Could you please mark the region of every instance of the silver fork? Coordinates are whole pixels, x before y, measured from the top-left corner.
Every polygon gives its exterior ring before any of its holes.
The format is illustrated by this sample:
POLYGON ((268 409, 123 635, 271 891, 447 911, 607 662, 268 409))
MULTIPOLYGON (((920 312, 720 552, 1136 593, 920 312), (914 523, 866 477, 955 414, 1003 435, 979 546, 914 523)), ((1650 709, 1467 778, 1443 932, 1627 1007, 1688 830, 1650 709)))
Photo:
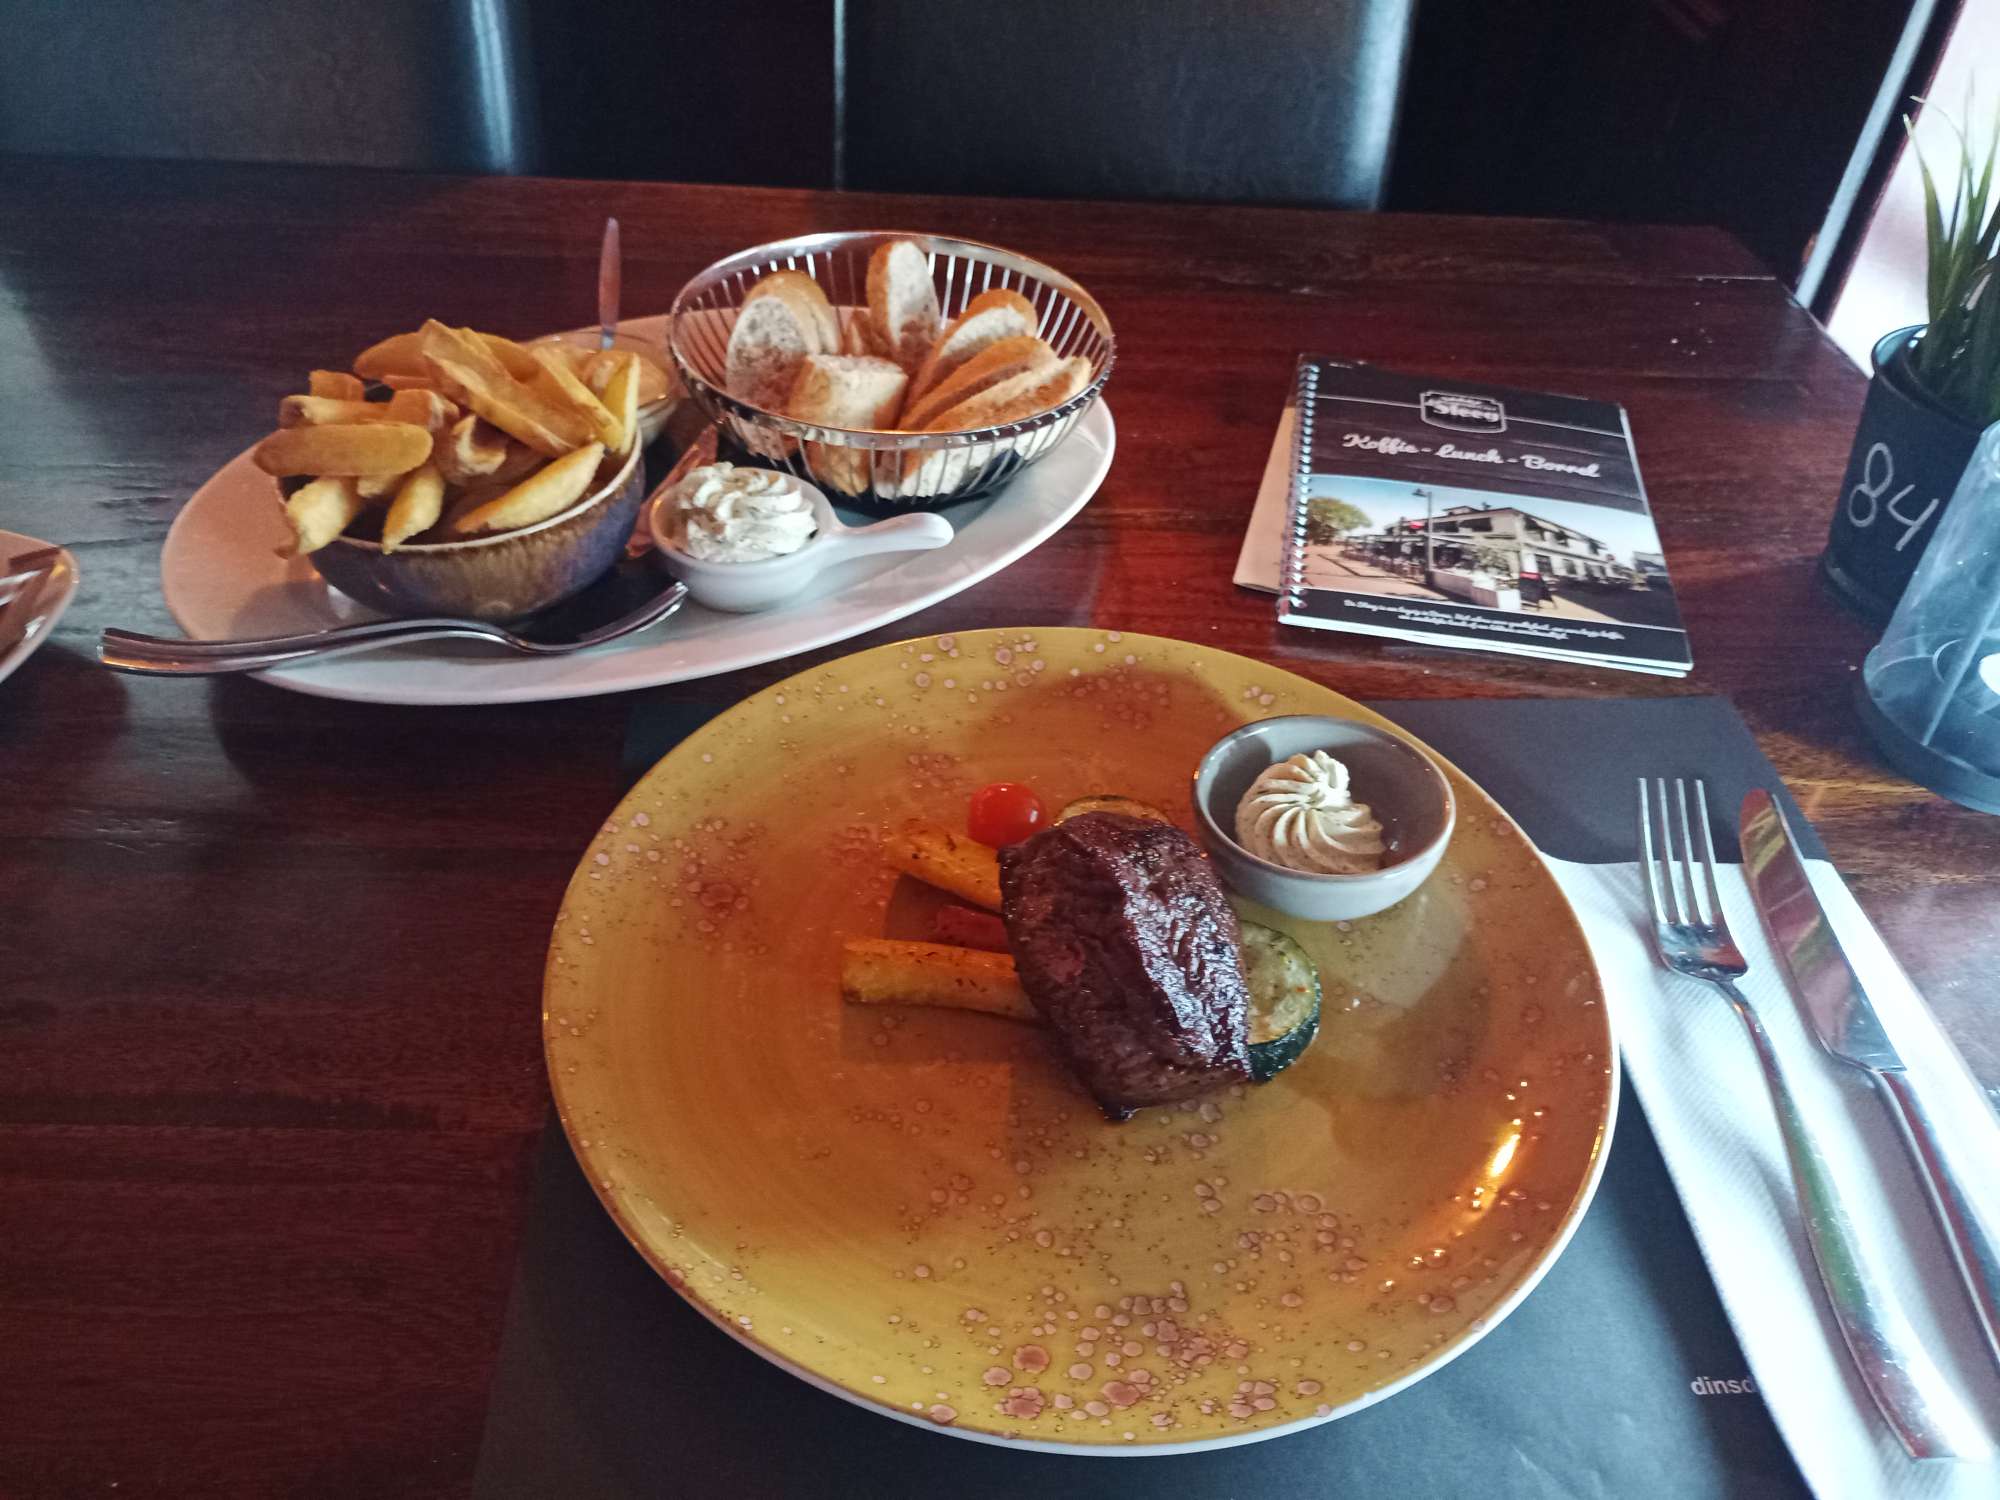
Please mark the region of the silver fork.
POLYGON ((1639 841, 1659 957, 1668 970, 1713 984, 1725 994, 1753 1040, 1788 1156, 1807 1240, 1834 1317, 1864 1385, 1903 1446, 1915 1458, 1980 1458, 1992 1451, 1982 1425, 1943 1378, 1897 1307, 1886 1298, 1862 1257, 1836 1183, 1790 1092, 1771 1041, 1755 1011, 1734 981, 1749 971, 1747 962, 1730 935, 1720 899, 1704 781, 1694 782, 1695 817, 1691 819, 1687 782, 1675 778, 1670 802, 1666 779, 1639 779, 1639 841))
POLYGON ((488 621, 445 617, 370 621, 288 636, 210 641, 195 641, 147 635, 111 627, 102 631, 99 660, 111 670, 139 675, 190 676, 259 671, 281 665, 427 639, 453 637, 482 639, 531 656, 564 656, 589 649, 644 630, 677 612, 688 596, 686 585, 676 582, 623 617, 595 629, 558 640, 535 640, 488 621))

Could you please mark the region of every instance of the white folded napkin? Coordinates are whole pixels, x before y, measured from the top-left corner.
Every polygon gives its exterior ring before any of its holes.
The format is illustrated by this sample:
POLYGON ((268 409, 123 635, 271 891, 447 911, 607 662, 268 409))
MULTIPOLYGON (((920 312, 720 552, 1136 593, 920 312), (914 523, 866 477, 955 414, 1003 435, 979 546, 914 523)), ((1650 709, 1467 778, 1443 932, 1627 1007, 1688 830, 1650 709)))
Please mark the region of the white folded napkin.
MULTIPOLYGON (((1911 1461, 1883 1422, 1855 1372, 1818 1282, 1767 1090, 1747 1034, 1720 991, 1661 969, 1650 942, 1650 917, 1636 864, 1594 865, 1548 860, 1582 921, 1603 975, 1624 1060, 1757 1385, 1814 1494, 1860 1500, 2000 1497, 2000 1462, 1911 1461)), ((1826 1056, 1806 1029, 1737 866, 1718 871, 1727 919, 1751 969, 1740 985, 1767 1027, 1802 1111, 1824 1151, 1871 1264, 1953 1390, 2000 1450, 2000 1381, 1894 1123, 1864 1075, 1826 1056)), ((1831 923, 1943 1131, 1949 1156, 1988 1225, 2000 1226, 2000 1126, 1980 1089, 1830 864, 1810 861, 1811 876, 1831 923)))

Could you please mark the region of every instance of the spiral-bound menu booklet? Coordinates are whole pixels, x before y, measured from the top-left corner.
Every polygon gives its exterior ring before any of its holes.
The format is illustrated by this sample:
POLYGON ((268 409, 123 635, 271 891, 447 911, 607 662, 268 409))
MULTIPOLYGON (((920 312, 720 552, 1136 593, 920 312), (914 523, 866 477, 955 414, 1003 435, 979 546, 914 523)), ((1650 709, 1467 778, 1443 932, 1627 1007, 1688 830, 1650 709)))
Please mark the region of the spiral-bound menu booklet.
POLYGON ((1624 410, 1615 404, 1409 375, 1312 356, 1303 357, 1237 573, 1237 582, 1277 589, 1282 622, 1679 676, 1692 665, 1688 643, 1639 474, 1624 410))

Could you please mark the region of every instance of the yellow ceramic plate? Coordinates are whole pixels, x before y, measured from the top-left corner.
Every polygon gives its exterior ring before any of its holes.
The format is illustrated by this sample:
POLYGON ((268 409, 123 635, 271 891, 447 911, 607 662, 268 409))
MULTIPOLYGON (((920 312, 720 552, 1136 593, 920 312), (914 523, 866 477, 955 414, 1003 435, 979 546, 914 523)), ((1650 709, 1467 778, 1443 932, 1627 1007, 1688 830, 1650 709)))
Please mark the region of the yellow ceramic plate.
POLYGON ((1031 782, 1052 807, 1090 792, 1126 793, 1185 817, 1190 772, 1208 744, 1243 721, 1303 711, 1383 721, 1333 692, 1258 662, 1173 640, 1071 629, 981 631, 877 648, 793 678, 749 700, 682 742, 627 797, 586 853, 557 921, 545 983, 546 1051, 559 1111, 581 1163, 621 1229, 675 1288, 737 1340, 816 1384, 884 1412, 970 1436, 1095 1453, 1199 1447, 1263 1438, 1370 1405, 1466 1349, 1521 1299, 1562 1248, 1593 1191, 1614 1109, 1615 1057, 1596 971, 1566 900, 1513 822, 1454 769, 1460 821, 1438 874, 1399 908, 1355 924, 1316 925, 1254 913, 1300 938, 1323 968, 1325 1024, 1305 1059, 1273 1081, 1108 1124, 1031 1027, 972 1014, 845 1007, 838 996, 839 949, 846 935, 915 935, 927 901, 880 864, 881 832, 914 815, 961 827, 967 794, 996 778, 1031 782))

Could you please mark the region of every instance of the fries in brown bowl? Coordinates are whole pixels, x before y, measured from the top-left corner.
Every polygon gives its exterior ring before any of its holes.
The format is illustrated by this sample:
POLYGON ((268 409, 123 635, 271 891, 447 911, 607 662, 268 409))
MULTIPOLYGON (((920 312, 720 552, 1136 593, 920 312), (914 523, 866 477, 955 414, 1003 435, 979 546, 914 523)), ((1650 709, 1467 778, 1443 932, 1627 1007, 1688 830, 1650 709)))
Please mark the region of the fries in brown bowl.
POLYGON ((430 319, 422 328, 380 340, 355 358, 353 373, 313 370, 307 390, 281 399, 278 426, 252 453, 256 465, 279 479, 350 479, 349 486, 290 485, 285 509, 294 533, 287 555, 310 554, 345 536, 377 543, 384 552, 463 539, 461 499, 476 488, 482 494, 477 531, 485 535, 549 520, 555 498, 578 504, 643 438, 640 408, 670 396, 669 380, 659 365, 633 349, 595 351, 564 343, 527 344, 430 319), (574 456, 593 446, 599 455, 593 467, 574 456), (388 388, 386 399, 369 399, 369 384, 388 388), (559 463, 564 466, 554 481, 541 475, 559 463))
POLYGON ((649 390, 663 403, 670 391, 659 365, 630 347, 600 351, 557 343, 521 343, 431 319, 420 328, 379 341, 355 359, 353 372, 314 370, 305 390, 280 400, 277 428, 253 449, 252 461, 277 480, 291 534, 281 553, 306 557, 341 592, 391 614, 440 613, 506 620, 546 607, 586 585, 612 563, 629 533, 643 487, 644 402, 649 390))

